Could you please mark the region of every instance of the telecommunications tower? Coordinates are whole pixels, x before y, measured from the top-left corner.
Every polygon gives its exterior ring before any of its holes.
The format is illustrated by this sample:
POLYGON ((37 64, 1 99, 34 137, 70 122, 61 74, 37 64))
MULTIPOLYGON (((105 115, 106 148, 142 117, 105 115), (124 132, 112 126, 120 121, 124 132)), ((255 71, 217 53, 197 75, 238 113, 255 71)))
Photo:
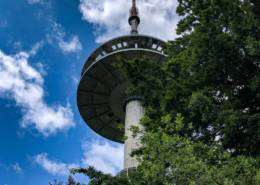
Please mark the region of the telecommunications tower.
POLYGON ((126 35, 114 38, 100 45, 87 59, 83 67, 81 75, 81 79, 78 86, 77 95, 77 103, 79 111, 83 119, 91 129, 100 135, 112 141, 124 144, 124 169, 117 174, 119 176, 127 175, 132 172, 136 171, 138 163, 136 159, 129 156, 129 154, 136 146, 136 139, 132 139, 132 134, 128 129, 130 125, 137 126, 144 113, 144 107, 141 106, 142 97, 139 95, 135 95, 127 96, 125 92, 130 85, 128 80, 120 68, 112 66, 111 64, 117 61, 116 56, 120 55, 127 60, 132 60, 136 57, 141 57, 145 55, 154 61, 161 65, 167 61, 166 54, 164 53, 165 45, 164 47, 165 42, 157 38, 145 35, 138 34, 138 26, 140 22, 139 13, 135 0, 132 0, 132 7, 130 8, 128 21, 131 27, 130 35, 126 35), (125 126, 125 133, 121 132, 117 126, 123 122, 125 126), (122 140, 124 134, 129 137, 124 143, 122 140))

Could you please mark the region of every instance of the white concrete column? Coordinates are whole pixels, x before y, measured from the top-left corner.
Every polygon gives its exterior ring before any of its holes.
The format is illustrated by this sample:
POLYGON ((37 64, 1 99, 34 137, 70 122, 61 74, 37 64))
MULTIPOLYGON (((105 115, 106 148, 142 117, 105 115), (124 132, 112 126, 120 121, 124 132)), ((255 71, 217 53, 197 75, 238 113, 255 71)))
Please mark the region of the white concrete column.
POLYGON ((127 129, 131 126, 129 125, 138 126, 139 126, 140 129, 143 129, 143 126, 139 124, 139 120, 144 116, 144 107, 141 106, 141 101, 137 100, 131 100, 126 106, 126 110, 125 129, 125 135, 129 137, 128 138, 124 143, 124 168, 134 167, 138 165, 138 163, 135 157, 130 157, 129 155, 133 149, 137 148, 137 138, 133 138, 132 136, 132 132, 129 130, 127 129))

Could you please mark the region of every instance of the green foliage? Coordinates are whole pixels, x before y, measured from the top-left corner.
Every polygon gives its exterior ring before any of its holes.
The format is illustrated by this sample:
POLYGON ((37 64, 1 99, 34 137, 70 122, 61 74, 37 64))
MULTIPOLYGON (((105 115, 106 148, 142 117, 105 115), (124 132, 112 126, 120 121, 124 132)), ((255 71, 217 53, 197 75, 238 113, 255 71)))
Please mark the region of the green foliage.
POLYGON ((243 156, 231 157, 230 152, 224 150, 220 144, 205 145, 201 141, 197 142, 192 142, 188 137, 177 134, 185 125, 183 122, 184 118, 178 113, 174 122, 171 122, 172 119, 170 115, 162 117, 161 123, 166 126, 163 128, 159 127, 158 132, 154 133, 151 132, 144 135, 142 139, 143 146, 142 149, 142 157, 137 157, 141 164, 140 164, 139 168, 143 173, 144 175, 142 179, 146 184, 163 184, 167 185, 178 184, 198 184, 203 185, 214 184, 259 184, 260 180, 259 159, 250 157, 243 156), (170 132, 173 131, 177 132, 172 136, 165 133, 170 132))
MULTIPOLYGON (((118 124, 118 129, 123 132, 125 131, 125 127, 123 123, 122 122, 119 126, 118 124)), ((124 141, 128 139, 128 137, 124 135, 122 139, 122 141, 124 141)))
POLYGON ((141 142, 143 146, 133 151, 130 156, 137 156, 140 163, 137 173, 133 176, 119 178, 105 175, 92 169, 92 173, 86 173, 95 183, 100 182, 106 184, 112 179, 115 185, 124 180, 126 184, 211 184, 260 184, 259 164, 260 146, 260 67, 260 36, 259 32, 260 22, 260 0, 178 0, 177 14, 184 17, 178 23, 177 33, 181 37, 166 43, 169 61, 162 66, 145 56, 128 61, 120 56, 118 57, 119 63, 114 64, 122 69, 132 85, 126 93, 138 93, 143 95, 143 105, 145 109, 145 114, 140 123, 145 129, 141 131, 138 127, 131 127, 134 136, 142 132, 141 142))
MULTIPOLYGON (((82 173, 89 177, 90 181, 88 185, 160 185, 185 184, 215 185, 222 184, 230 185, 237 184, 241 185, 248 184, 260 184, 260 179, 259 158, 248 157, 244 156, 231 157, 231 153, 223 149, 223 147, 219 144, 206 145, 201 142, 193 142, 186 136, 181 136, 177 133, 185 126, 183 122, 184 118, 179 113, 175 118, 174 122, 171 122, 172 119, 170 115, 161 118, 161 122, 165 127, 163 128, 159 127, 157 132, 151 132, 147 133, 142 136, 142 156, 139 154, 137 158, 140 163, 137 172, 128 176, 121 177, 113 176, 110 174, 105 174, 97 170, 92 166, 85 169, 70 169, 71 174, 82 173), (172 136, 165 133, 169 132, 173 132, 173 131, 177 132, 172 136)), ((135 127, 130 130, 140 131, 135 127)), ((192 124, 190 124, 190 128, 192 128, 192 124)))
POLYGON ((123 123, 122 122, 119 126, 118 124, 118 129, 122 132, 124 132, 125 127, 123 123))
POLYGON ((259 51, 260 36, 258 32, 260 26, 259 1, 247 0, 179 0, 179 5, 177 9, 177 14, 185 16, 178 24, 177 33, 182 36, 167 43, 167 51, 169 54, 169 61, 162 67, 152 61, 147 57, 137 58, 132 61, 127 61, 119 56, 120 63, 117 65, 120 66, 133 86, 127 93, 137 92, 143 95, 143 105, 146 109, 144 125, 147 132, 152 131, 157 132, 159 126, 163 128, 165 126, 160 124, 160 118, 170 114, 171 118, 178 113, 182 113, 185 125, 179 132, 183 137, 186 133, 193 141, 201 141, 205 144, 212 144, 216 142, 216 136, 225 148, 230 150, 233 156, 245 155, 250 156, 259 156, 260 152, 260 123, 259 125, 260 116, 259 112, 260 106, 260 71, 259 67, 260 58, 259 51), (193 122, 193 129, 189 129, 189 122, 193 122))
MULTIPOLYGON (((65 182, 65 184, 64 185, 87 185, 83 183, 82 184, 78 182, 77 182, 73 179, 71 175, 69 175, 68 180, 68 182, 65 182)), ((57 182, 57 180, 54 180, 54 183, 49 182, 49 185, 63 185, 63 183, 63 182, 57 182)))
POLYGON ((88 185, 131 185, 140 184, 135 181, 139 179, 137 178, 141 176, 130 174, 129 176, 121 177, 113 176, 110 174, 104 174, 103 172, 99 171, 98 171, 92 166, 87 167, 89 168, 81 168, 77 169, 71 168, 70 171, 71 174, 80 173, 84 174, 85 175, 90 179, 90 183, 89 181, 88 185), (133 177, 134 175, 134 179, 133 177))

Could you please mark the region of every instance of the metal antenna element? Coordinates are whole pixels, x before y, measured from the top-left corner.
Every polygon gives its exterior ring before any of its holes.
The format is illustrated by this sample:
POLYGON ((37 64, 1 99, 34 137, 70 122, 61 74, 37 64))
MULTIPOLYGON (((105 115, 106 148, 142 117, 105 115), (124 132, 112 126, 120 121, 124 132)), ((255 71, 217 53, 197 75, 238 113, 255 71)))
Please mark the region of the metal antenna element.
POLYGON ((139 11, 137 7, 136 6, 136 0, 132 0, 132 6, 129 11, 129 17, 128 21, 131 26, 131 29, 130 34, 138 34, 138 26, 140 22, 139 13, 139 11))

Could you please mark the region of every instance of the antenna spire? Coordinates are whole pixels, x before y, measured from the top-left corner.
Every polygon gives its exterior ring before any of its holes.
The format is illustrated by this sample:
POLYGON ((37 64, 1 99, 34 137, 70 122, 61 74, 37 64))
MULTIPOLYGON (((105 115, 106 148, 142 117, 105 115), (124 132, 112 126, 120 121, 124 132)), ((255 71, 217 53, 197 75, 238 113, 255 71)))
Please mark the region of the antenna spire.
POLYGON ((138 26, 140 22, 139 13, 139 11, 137 7, 136 6, 136 0, 132 0, 132 6, 129 11, 129 17, 128 21, 131 26, 131 29, 130 34, 138 34, 138 26))

